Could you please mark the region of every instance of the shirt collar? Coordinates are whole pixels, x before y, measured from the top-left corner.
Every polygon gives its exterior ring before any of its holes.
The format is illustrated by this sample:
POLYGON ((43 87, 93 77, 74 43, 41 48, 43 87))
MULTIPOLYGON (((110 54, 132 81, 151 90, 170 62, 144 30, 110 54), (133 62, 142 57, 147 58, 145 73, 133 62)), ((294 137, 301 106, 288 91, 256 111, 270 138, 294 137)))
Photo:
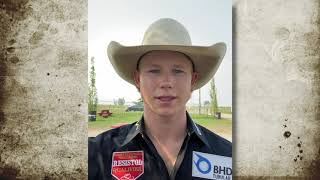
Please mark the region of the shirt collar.
POLYGON ((143 132, 143 128, 142 130, 143 126, 141 124, 144 122, 143 117, 143 115, 139 121, 138 121, 130 128, 128 133, 125 139, 121 145, 122 146, 126 145, 127 144, 139 134, 142 134, 143 132))
POLYGON ((210 148, 211 148, 210 144, 209 144, 207 139, 205 135, 201 130, 198 125, 194 122, 188 112, 186 112, 187 116, 187 122, 188 134, 189 136, 193 134, 193 133, 196 134, 197 137, 206 145, 210 148))
MULTIPOLYGON (((139 121, 138 121, 130 128, 128 133, 126 137, 121 146, 123 146, 127 144, 131 141, 139 134, 142 136, 145 132, 144 125, 144 118, 143 115, 139 121)), ((196 123, 194 123, 191 117, 188 112, 186 112, 187 118, 187 123, 188 135, 191 136, 192 134, 196 134, 197 137, 205 144, 209 147, 211 147, 210 146, 207 139, 201 130, 196 123)))

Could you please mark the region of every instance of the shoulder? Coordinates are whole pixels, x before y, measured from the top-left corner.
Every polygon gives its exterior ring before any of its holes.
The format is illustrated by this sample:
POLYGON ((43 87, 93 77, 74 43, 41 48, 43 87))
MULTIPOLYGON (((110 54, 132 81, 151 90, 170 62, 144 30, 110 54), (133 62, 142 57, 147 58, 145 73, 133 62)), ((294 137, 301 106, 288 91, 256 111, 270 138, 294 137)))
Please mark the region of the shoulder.
POLYGON ((104 176, 103 172, 107 165, 105 162, 111 162, 111 155, 113 151, 121 146, 121 145, 129 132, 129 130, 133 127, 135 123, 127 125, 126 125, 113 129, 107 131, 98 135, 99 136, 93 137, 89 137, 88 140, 88 179, 99 179, 100 176, 104 176))
POLYGON ((121 145, 125 139, 130 130, 135 124, 137 122, 130 124, 121 126, 117 128, 111 129, 100 134, 95 137, 91 137, 87 140, 89 140, 89 149, 92 148, 102 148, 107 146, 108 148, 112 147, 116 147, 116 145, 121 145))
POLYGON ((232 157, 232 143, 226 139, 220 136, 204 127, 198 124, 197 125, 203 134, 206 138, 209 144, 214 151, 219 154, 225 156, 232 157))

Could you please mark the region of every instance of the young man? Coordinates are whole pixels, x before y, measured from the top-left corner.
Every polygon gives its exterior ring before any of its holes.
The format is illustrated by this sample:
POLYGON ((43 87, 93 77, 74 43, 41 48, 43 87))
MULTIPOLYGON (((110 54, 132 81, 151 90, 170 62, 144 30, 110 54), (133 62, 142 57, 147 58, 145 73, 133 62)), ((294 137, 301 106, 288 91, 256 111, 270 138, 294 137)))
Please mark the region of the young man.
POLYGON ((212 78, 221 62, 226 50, 225 43, 219 43, 208 47, 192 46, 188 32, 180 23, 172 19, 160 19, 151 25, 146 32, 141 46, 126 47, 114 42, 109 43, 108 54, 111 63, 116 71, 123 79, 137 87, 141 94, 144 104, 144 114, 138 122, 107 131, 89 140, 89 179, 137 179, 154 180, 161 179, 165 180, 196 179, 206 178, 211 179, 219 178, 230 179, 232 172, 231 164, 232 146, 230 142, 201 126, 194 123, 186 110, 186 103, 190 99, 192 91, 203 86, 212 78))

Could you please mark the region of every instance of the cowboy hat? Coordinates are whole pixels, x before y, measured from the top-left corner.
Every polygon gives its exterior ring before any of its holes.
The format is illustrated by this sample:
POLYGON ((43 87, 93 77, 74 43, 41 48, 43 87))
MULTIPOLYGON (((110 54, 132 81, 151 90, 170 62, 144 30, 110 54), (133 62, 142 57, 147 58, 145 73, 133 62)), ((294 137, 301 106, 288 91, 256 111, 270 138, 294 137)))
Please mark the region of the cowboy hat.
POLYGON ((226 52, 226 44, 221 42, 210 46, 192 46, 190 37, 188 32, 184 26, 175 20, 167 18, 163 18, 158 20, 149 26, 144 35, 142 45, 136 46, 124 46, 117 42, 110 42, 108 48, 108 56, 111 63, 115 70, 121 78, 134 85, 135 85, 133 74, 137 67, 137 63, 141 56, 148 52, 156 50, 166 50, 179 52, 185 54, 192 60, 194 67, 194 71, 199 74, 199 78, 194 87, 194 90, 198 89, 205 85, 214 75, 218 68, 226 52))

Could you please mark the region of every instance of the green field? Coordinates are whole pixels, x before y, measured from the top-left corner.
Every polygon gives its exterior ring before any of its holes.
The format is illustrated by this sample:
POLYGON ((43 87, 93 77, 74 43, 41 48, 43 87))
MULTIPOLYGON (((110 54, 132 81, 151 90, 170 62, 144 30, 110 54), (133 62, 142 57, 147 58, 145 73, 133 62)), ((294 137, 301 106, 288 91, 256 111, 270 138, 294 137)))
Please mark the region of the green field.
POLYGON ((142 112, 129 112, 115 113, 113 112, 112 116, 108 117, 109 118, 104 118, 98 115, 96 121, 90 121, 88 124, 89 129, 92 128, 97 128, 110 129, 112 125, 115 125, 119 123, 132 123, 138 120, 139 120, 142 115, 142 112))
MULTIPOLYGON (((218 110, 220 112, 226 114, 232 114, 231 107, 219 107, 218 110)), ((197 114, 199 111, 199 107, 197 106, 188 106, 187 108, 188 112, 197 114)), ((201 109, 201 113, 204 114, 209 114, 211 113, 211 109, 210 106, 202 106, 201 109)))
MULTIPOLYGON (((106 130, 111 128, 111 126, 116 125, 120 123, 132 123, 140 119, 142 115, 142 112, 125 112, 125 111, 127 107, 126 106, 104 105, 99 105, 98 107, 98 111, 96 112, 99 112, 103 109, 107 109, 111 111, 113 113, 112 116, 108 117, 109 118, 104 118, 98 115, 96 121, 92 121, 88 122, 89 131, 91 129, 102 129, 106 130)), ((229 134, 231 134, 232 128, 232 120, 230 119, 219 119, 221 120, 216 119, 209 115, 205 115, 191 114, 191 116, 195 122, 213 131, 218 132, 229 134)))

